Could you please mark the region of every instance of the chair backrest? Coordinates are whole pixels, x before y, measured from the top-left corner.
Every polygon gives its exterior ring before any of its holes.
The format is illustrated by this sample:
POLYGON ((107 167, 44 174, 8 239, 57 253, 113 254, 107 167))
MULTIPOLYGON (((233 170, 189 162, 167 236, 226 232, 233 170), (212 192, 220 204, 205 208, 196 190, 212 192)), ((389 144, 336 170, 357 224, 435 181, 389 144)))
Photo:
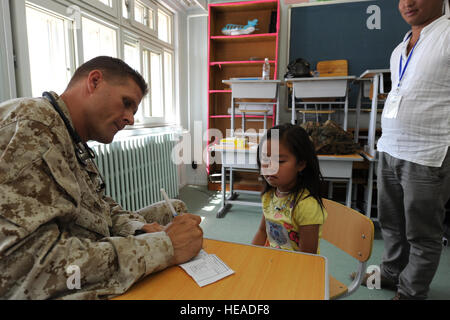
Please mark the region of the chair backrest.
POLYGON ((317 64, 316 68, 319 73, 319 77, 345 76, 348 76, 348 61, 346 60, 329 60, 325 61, 319 61, 317 64))
POLYGON ((367 217, 352 209, 334 201, 326 199, 322 199, 328 214, 328 216, 323 226, 322 233, 322 238, 344 251, 361 262, 365 262, 370 258, 372 250, 374 235, 374 226, 372 221, 367 217))

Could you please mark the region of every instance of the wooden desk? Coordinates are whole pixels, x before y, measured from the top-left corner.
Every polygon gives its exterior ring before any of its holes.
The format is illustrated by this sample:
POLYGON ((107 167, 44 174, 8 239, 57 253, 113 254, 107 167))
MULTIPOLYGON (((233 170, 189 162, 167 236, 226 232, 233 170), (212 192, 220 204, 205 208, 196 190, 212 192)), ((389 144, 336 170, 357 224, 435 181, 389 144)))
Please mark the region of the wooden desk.
POLYGON ((292 110, 291 123, 295 125, 296 116, 295 98, 344 98, 343 102, 339 101, 309 102, 301 102, 301 104, 321 104, 340 105, 344 105, 344 120, 343 129, 347 131, 348 111, 348 92, 349 82, 357 78, 354 76, 342 76, 338 77, 321 77, 299 78, 285 78, 286 83, 292 83, 292 110))
POLYGON ((149 276, 133 286, 128 292, 113 299, 128 300, 317 300, 328 299, 328 272, 327 259, 322 256, 249 245, 206 239, 204 239, 204 250, 210 254, 215 254, 236 273, 202 288, 180 267, 175 266, 149 276))

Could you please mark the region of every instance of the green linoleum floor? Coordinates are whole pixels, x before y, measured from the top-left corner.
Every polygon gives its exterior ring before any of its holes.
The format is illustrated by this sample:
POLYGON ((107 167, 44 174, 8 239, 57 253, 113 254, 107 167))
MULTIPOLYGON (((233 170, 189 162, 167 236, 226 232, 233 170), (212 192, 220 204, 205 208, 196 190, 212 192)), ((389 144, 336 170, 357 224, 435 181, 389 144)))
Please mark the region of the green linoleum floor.
MULTIPOLYGON (((217 218, 216 214, 221 206, 221 193, 207 190, 206 186, 187 185, 180 190, 180 199, 185 202, 190 212, 202 216, 201 226, 204 232, 204 236, 208 238, 250 244, 253 237, 259 225, 261 217, 261 209, 257 207, 233 205, 223 218, 217 218)), ((320 246, 322 255, 328 258, 329 272, 337 279, 346 284, 350 284, 349 274, 356 269, 357 261, 327 242, 322 240, 320 246)), ((430 288, 429 299, 442 300, 450 300, 450 247, 444 247, 439 267, 430 288)), ((351 300, 390 300, 394 295, 394 291, 371 289, 360 287, 354 294, 344 299, 351 300)), ((372 254, 367 266, 379 264, 383 250, 383 241, 378 228, 376 228, 372 254)), ((256 195, 240 194, 238 200, 258 201, 260 197, 256 195)))

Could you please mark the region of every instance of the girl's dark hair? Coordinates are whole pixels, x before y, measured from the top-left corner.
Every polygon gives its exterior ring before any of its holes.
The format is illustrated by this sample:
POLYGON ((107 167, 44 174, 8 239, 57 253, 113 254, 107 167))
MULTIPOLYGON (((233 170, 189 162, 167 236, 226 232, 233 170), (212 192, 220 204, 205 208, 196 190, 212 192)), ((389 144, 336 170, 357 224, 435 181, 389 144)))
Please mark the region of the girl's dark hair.
MULTIPOLYGON (((264 137, 262 138, 258 147, 257 160, 258 168, 261 169, 260 154, 263 142, 271 139, 273 130, 278 130, 279 142, 289 149, 289 150, 296 158, 298 163, 305 160, 306 165, 304 169, 297 174, 297 182, 294 189, 296 202, 295 201, 294 208, 299 198, 299 194, 304 192, 306 188, 312 197, 316 199, 323 209, 323 203, 320 194, 320 186, 323 179, 320 171, 319 162, 313 145, 306 131, 300 127, 287 123, 285 124, 278 125, 268 130, 264 137)), ((275 188, 269 185, 263 177, 264 188, 262 194, 264 194, 270 190, 275 188)))
POLYGON ((98 56, 84 63, 76 70, 69 83, 68 88, 78 81, 82 78, 87 76, 92 70, 101 70, 106 81, 124 81, 128 78, 131 78, 140 88, 144 97, 148 92, 148 86, 145 80, 140 73, 132 68, 122 60, 117 58, 106 56, 98 56))

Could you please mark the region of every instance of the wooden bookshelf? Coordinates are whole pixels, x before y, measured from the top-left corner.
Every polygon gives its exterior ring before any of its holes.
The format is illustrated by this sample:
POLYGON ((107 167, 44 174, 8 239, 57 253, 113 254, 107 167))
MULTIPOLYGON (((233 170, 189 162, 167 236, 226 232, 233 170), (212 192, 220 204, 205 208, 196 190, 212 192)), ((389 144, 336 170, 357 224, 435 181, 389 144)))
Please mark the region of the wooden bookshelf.
MULTIPOLYGON (((236 78, 261 77, 263 63, 265 58, 269 58, 270 67, 270 79, 277 79, 278 61, 278 50, 280 23, 280 5, 279 0, 257 0, 255 1, 208 4, 208 12, 208 114, 208 147, 213 143, 217 143, 220 138, 224 138, 230 136, 231 122, 231 115, 229 111, 231 104, 231 89, 221 81, 236 78), (229 36, 222 34, 221 30, 228 24, 246 25, 248 20, 259 19, 255 30, 252 34, 229 36), (221 136, 215 138, 214 133, 221 136)), ((245 129, 253 129, 257 131, 263 128, 263 122, 248 122, 245 129)), ((208 175, 220 173, 220 165, 211 165, 208 158, 208 175)), ((272 127, 275 123, 275 116, 269 115, 268 120, 268 128, 272 127)), ((248 180, 248 174, 242 174, 236 173, 236 182, 240 179, 248 180)), ((250 115, 245 118, 263 118, 263 116, 250 115)), ((235 121, 236 129, 240 129, 241 121, 235 121)), ((210 183, 210 190, 218 187, 210 183)), ((235 119, 240 119, 241 115, 236 115, 235 119)))

